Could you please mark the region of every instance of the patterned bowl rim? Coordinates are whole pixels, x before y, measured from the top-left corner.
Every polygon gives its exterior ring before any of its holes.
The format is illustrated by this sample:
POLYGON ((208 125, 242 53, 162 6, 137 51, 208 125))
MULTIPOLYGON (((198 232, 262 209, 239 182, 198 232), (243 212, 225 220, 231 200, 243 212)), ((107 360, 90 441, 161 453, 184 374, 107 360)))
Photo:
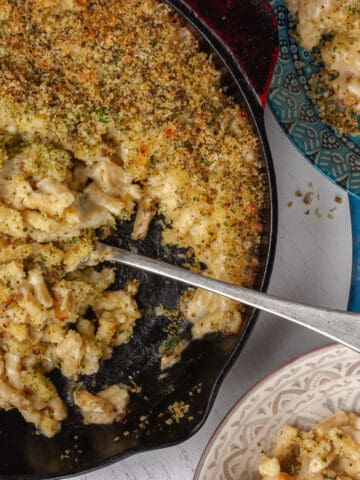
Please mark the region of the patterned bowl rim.
MULTIPOLYGON (((287 130, 281 119, 278 108, 273 101, 271 89, 277 72, 274 70, 272 79, 270 84, 270 88, 267 103, 276 121, 288 139, 302 156, 319 172, 334 184, 338 186, 348 194, 358 199, 360 198, 360 186, 356 187, 356 183, 360 184, 360 172, 349 170, 348 174, 343 174, 337 178, 333 172, 327 167, 320 165, 310 158, 309 154, 299 142, 294 137, 292 133, 287 130)), ((355 144, 354 147, 360 149, 360 135, 354 137, 341 134, 330 124, 325 124, 320 117, 318 119, 324 128, 323 133, 327 132, 341 142, 341 146, 349 149, 349 155, 353 149, 345 145, 345 141, 355 144)), ((307 95, 302 86, 301 88, 306 100, 313 110, 316 111, 315 104, 307 95)), ((279 0, 271 0, 270 5, 274 12, 276 7, 274 3, 279 0)), ((346 165, 345 151, 340 154, 343 156, 342 163, 346 165)), ((280 32, 281 28, 278 23, 279 35, 279 39, 282 39, 280 32)), ((280 57, 279 55, 276 65, 280 64, 280 57)), ((286 8, 285 0, 280 0, 286 8)), ((357 152, 356 156, 360 156, 357 152)), ((287 30, 288 33, 288 25, 287 30)))
POLYGON ((319 353, 329 351, 329 353, 333 350, 337 349, 340 345, 337 343, 330 343, 299 355, 289 360, 264 376, 246 391, 235 403, 230 409, 213 432, 200 458, 194 474, 193 480, 201 480, 202 471, 206 460, 215 442, 230 419, 241 406, 256 389, 284 370, 286 370, 294 364, 304 361, 308 357, 310 357, 319 353))
MULTIPOLYGON (((267 99, 267 104, 276 122, 279 126, 282 132, 288 140, 292 145, 309 164, 323 176, 334 185, 335 185, 342 189, 348 195, 355 200, 360 200, 360 191, 358 194, 350 188, 334 178, 325 170, 311 160, 308 155, 296 141, 286 130, 286 129, 279 119, 278 112, 276 108, 270 98, 267 99)), ((332 128, 329 126, 330 130, 332 128)))

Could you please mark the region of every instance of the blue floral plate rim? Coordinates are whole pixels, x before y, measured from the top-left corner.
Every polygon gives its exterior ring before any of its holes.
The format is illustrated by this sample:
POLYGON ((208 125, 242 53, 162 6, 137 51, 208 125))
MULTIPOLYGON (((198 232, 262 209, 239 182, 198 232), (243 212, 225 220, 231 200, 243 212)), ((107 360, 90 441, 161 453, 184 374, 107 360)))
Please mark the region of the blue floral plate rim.
POLYGON ((278 26, 280 50, 270 87, 268 103, 276 119, 288 137, 299 151, 321 172, 333 182, 352 194, 360 198, 360 137, 348 137, 335 132, 331 127, 324 124, 319 117, 314 106, 311 101, 308 80, 316 69, 311 52, 304 50, 288 32, 294 27, 294 20, 285 5, 285 0, 270 0, 270 4, 273 9, 278 26))

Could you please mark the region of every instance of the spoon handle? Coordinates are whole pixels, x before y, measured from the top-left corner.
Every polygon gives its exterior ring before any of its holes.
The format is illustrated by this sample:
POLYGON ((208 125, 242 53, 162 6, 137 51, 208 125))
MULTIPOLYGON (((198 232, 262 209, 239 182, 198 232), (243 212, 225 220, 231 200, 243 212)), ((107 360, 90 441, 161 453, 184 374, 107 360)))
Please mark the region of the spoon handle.
POLYGON ((276 297, 271 295, 209 278, 205 276, 168 263, 113 247, 107 247, 110 252, 109 260, 169 278, 192 286, 201 288, 273 314, 306 327, 360 352, 360 314, 305 305, 276 297))

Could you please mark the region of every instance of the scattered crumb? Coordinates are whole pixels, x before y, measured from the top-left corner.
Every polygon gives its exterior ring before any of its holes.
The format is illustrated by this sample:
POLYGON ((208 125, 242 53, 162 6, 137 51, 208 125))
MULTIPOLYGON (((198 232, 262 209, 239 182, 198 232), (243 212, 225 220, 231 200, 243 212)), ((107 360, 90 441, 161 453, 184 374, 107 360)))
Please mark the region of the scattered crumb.
POLYGON ((185 417, 186 414, 189 410, 189 404, 187 404, 183 402, 174 402, 173 404, 168 407, 168 411, 169 411, 172 417, 176 422, 177 423, 179 423, 181 419, 185 417))
POLYGON ((319 219, 323 218, 322 217, 322 214, 320 212, 318 208, 316 208, 315 211, 315 216, 319 219))
POLYGON ((131 384, 131 388, 128 390, 132 393, 140 393, 142 389, 143 388, 135 383, 137 382, 132 381, 131 384))
MULTIPOLYGON (((330 220, 334 219, 334 213, 337 209, 336 205, 331 206, 325 214, 325 212, 321 212, 319 208, 315 207, 317 205, 313 205, 314 202, 316 203, 320 201, 320 195, 314 191, 314 186, 312 182, 308 182, 307 190, 304 194, 299 188, 295 192, 295 197, 302 198, 302 203, 308 206, 312 205, 315 208, 305 210, 303 214, 308 215, 313 214, 319 220, 323 218, 326 218, 330 220)), ((334 200, 335 204, 339 205, 344 201, 339 195, 335 195, 334 200)), ((289 201, 286 207, 290 208, 294 205, 294 201, 289 201)))
MULTIPOLYGON (((189 422, 193 422, 195 418, 193 415, 189 415, 190 411, 190 404, 185 401, 176 401, 168 406, 165 412, 158 413, 158 418, 163 420, 164 424, 170 426, 174 424, 174 423, 178 424, 183 419, 189 422)), ((191 388, 188 392, 188 396, 192 397, 196 394, 201 394, 203 387, 201 382, 191 388)), ((197 413, 202 416, 203 412, 200 409, 197 413)))
POLYGON ((118 442, 120 439, 120 437, 118 436, 114 438, 113 442, 118 442))
POLYGON ((148 417, 146 415, 142 415, 139 419, 140 421, 139 425, 138 425, 140 429, 145 429, 149 424, 148 417))
POLYGON ((129 435, 129 431, 124 431, 123 434, 124 437, 127 437, 129 435))
POLYGON ((202 383, 200 383, 195 387, 193 388, 195 388, 195 392, 198 394, 200 394, 202 391, 202 383))
POLYGON ((309 205, 311 205, 313 198, 313 194, 314 196, 313 192, 309 192, 311 191, 307 192, 303 198, 303 200, 304 204, 309 205))
POLYGON ((83 453, 82 452, 82 450, 78 448, 78 444, 77 446, 76 444, 74 450, 68 449, 65 450, 59 457, 60 460, 62 461, 70 458, 77 463, 79 461, 77 457, 74 457, 74 455, 83 453))

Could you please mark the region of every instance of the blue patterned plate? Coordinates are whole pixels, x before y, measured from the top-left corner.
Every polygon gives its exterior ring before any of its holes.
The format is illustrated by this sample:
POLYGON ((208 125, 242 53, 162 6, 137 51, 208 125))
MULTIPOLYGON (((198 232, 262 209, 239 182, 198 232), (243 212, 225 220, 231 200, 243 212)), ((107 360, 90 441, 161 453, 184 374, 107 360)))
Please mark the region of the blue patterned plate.
POLYGON ((278 121, 289 138, 303 155, 316 167, 329 178, 352 194, 350 200, 353 240, 353 268, 349 307, 352 311, 360 311, 360 141, 360 137, 351 138, 339 134, 330 127, 324 124, 317 114, 310 97, 309 79, 315 71, 314 59, 311 53, 301 47, 288 32, 295 27, 294 20, 285 5, 285 0, 270 0, 270 4, 274 11, 279 31, 280 51, 271 84, 268 102, 270 107, 278 121))
POLYGON ((289 138, 303 155, 315 166, 333 181, 355 195, 360 196, 360 137, 351 138, 336 132, 329 126, 325 125, 317 114, 310 97, 310 89, 308 81, 316 69, 311 52, 304 50, 288 32, 295 26, 293 18, 287 9, 284 0, 270 0, 270 4, 274 11, 278 25, 280 45, 280 52, 271 84, 268 102, 275 116, 289 138))

